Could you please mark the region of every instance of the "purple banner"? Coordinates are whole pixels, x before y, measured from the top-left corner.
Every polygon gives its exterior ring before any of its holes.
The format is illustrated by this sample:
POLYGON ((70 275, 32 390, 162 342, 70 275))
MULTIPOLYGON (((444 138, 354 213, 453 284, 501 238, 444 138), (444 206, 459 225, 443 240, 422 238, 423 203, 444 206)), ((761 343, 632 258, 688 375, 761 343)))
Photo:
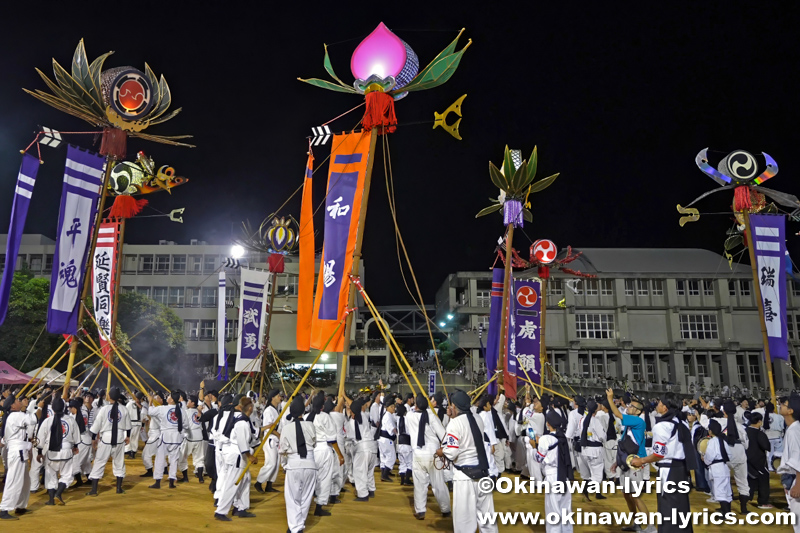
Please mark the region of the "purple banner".
POLYGON ((785 215, 750 215, 751 236, 756 256, 758 282, 760 287, 771 358, 776 359, 788 360, 788 339, 786 317, 786 258, 785 235, 785 215))
POLYGON ((347 172, 343 173, 331 172, 329 181, 330 187, 327 194, 324 233, 324 255, 321 266, 324 270, 323 277, 323 289, 320 302, 318 319, 323 320, 338 320, 341 307, 340 301, 341 287, 342 283, 349 282, 345 277, 344 268, 351 228, 351 218, 353 214, 353 204, 358 183, 358 172, 347 172))
POLYGON ((17 180, 11 215, 11 219, 7 237, 5 261, 5 266, 0 284, 0 325, 4 322, 7 314, 9 298, 20 245, 32 193, 40 164, 38 159, 26 153, 23 157, 17 180))
POLYGON ((529 379, 537 384, 541 384, 541 362, 540 358, 541 348, 540 332, 541 318, 541 284, 539 280, 518 280, 513 281, 513 291, 510 299, 510 308, 508 334, 508 371, 512 376, 516 375, 521 380, 517 382, 522 384, 521 378, 529 379))
MULTIPOLYGON (((252 372, 260 371, 260 356, 264 348, 263 341, 267 310, 267 296, 269 292, 270 273, 241 268, 241 296, 239 312, 239 329, 238 354, 235 366, 235 372, 245 371, 252 372)), ((219 335, 224 335, 224 331, 220 331, 219 335)))
MULTIPOLYGON (((491 291, 490 308, 490 316, 489 329, 487 335, 487 344, 485 358, 487 369, 487 380, 492 378, 497 368, 499 353, 501 315, 504 275, 504 268, 494 268, 491 291)), ((491 394, 497 394, 497 379, 488 385, 488 392, 491 394)))
POLYGON ((69 145, 62 189, 62 193, 50 290, 50 297, 47 320, 47 329, 48 333, 75 335, 78 331, 77 320, 84 277, 86 273, 87 256, 91 243, 99 196, 103 182, 105 159, 101 156, 69 145))

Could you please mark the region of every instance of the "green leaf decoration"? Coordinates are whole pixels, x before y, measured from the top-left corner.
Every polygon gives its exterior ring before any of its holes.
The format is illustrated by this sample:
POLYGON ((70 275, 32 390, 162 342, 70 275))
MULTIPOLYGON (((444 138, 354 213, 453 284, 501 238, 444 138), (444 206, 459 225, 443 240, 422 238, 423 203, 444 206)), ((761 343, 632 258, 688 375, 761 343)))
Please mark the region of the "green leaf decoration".
POLYGON ((94 86, 92 82, 89 63, 86 54, 82 38, 74 53, 72 65, 72 78, 80 85, 84 88, 92 99, 98 106, 102 107, 102 99, 99 93, 94 86))
POLYGON ((523 210, 523 217, 525 221, 533 223, 533 217, 532 213, 529 209, 525 208, 523 210))
POLYGON ((727 238, 724 244, 725 251, 729 251, 735 248, 744 244, 743 236, 739 235, 735 235, 727 238))
POLYGON ((63 112, 78 118, 87 122, 94 126, 102 125, 102 122, 94 113, 87 111, 82 107, 75 106, 66 100, 39 90, 34 92, 23 88, 23 91, 43 102, 63 112))
MULTIPOLYGON (((426 75, 434 66, 437 62, 446 57, 453 54, 459 40, 461 36, 464 31, 464 28, 462 28, 454 40, 441 52, 423 69, 419 72, 415 78, 416 79, 426 75)), ((413 79, 411 83, 415 82, 413 79)))
POLYGON ((494 185, 499 189, 506 191, 509 187, 509 185, 505 178, 498 168, 491 162, 489 162, 490 177, 494 185))
POLYGON ((536 193, 541 191, 545 189, 551 185, 559 175, 559 173, 550 176, 536 182, 531 185, 530 193, 536 193))
POLYGON ((502 172, 510 186, 513 185, 513 177, 516 171, 512 156, 511 155, 511 151, 506 144, 504 152, 504 159, 502 168, 502 172))
POLYGON ((529 178, 525 184, 527 186, 532 182, 535 177, 537 171, 538 157, 537 147, 535 146, 528 162, 528 176, 529 178))
POLYGON ((464 52, 472 43, 471 39, 464 48, 457 53, 446 56, 434 61, 426 70, 425 74, 419 74, 407 85, 395 91, 391 91, 391 94, 402 92, 409 92, 425 90, 437 87, 447 82, 456 71, 464 52))
POLYGON ((356 90, 352 87, 334 84, 334 83, 328 81, 315 78, 307 79, 298 78, 299 81, 318 87, 329 90, 337 92, 349 93, 354 94, 358 94, 356 90))
POLYGON ((501 204, 497 204, 485 208, 480 211, 476 216, 476 218, 478 218, 498 211, 504 206, 501 204))
POLYGON ((335 73, 332 66, 329 56, 326 43, 324 46, 325 51, 324 60, 324 67, 328 74, 343 87, 349 87, 339 79, 335 73))
POLYGON ((525 189, 524 182, 527 178, 527 162, 523 161, 519 168, 516 170, 512 179, 512 195, 516 197, 521 195, 525 189))
POLYGON ((93 110, 84 104, 83 101, 68 92, 61 89, 56 83, 51 80, 40 70, 36 68, 36 71, 53 93, 56 99, 62 100, 66 105, 73 106, 88 113, 92 113, 93 110))
POLYGON ((92 98, 84 87, 74 80, 70 74, 53 59, 53 70, 56 81, 64 92, 70 95, 73 100, 79 101, 86 107, 97 113, 104 114, 104 108, 92 98))
POLYGON ((102 104, 101 83, 101 73, 104 62, 108 57, 114 53, 112 50, 98 57, 90 64, 89 69, 93 87, 99 96, 102 104))
MULTIPOLYGON (((171 91, 163 75, 162 75, 157 85, 153 86, 158 89, 159 98, 156 105, 150 115, 150 120, 151 124, 156 124, 164 122, 169 118, 159 118, 167 111, 171 104, 171 91)), ((169 113, 170 118, 174 117, 178 112, 169 113)))
POLYGON ((167 121, 173 118, 181 112, 183 108, 178 108, 158 118, 149 121, 149 125, 154 125, 162 123, 167 121))
POLYGON ((163 95, 159 83, 158 78, 154 72, 149 65, 150 64, 145 63, 145 75, 153 88, 155 100, 153 107, 154 112, 151 114, 155 115, 153 118, 157 118, 155 111, 159 108, 163 95))

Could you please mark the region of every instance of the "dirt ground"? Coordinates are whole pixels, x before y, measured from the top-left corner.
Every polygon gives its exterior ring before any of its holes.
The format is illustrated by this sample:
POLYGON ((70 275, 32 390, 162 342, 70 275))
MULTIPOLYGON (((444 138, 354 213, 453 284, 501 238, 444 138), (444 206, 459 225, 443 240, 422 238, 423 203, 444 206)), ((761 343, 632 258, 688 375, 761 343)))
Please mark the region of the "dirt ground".
MULTIPOLYGON (((65 533, 79 532, 130 531, 148 532, 153 531, 187 532, 208 529, 216 531, 251 532, 255 530, 280 533, 287 530, 283 489, 283 470, 279 474, 276 486, 280 493, 261 494, 251 490, 251 511, 258 516, 249 519, 233 518, 232 522, 223 523, 213 519, 213 500, 207 484, 199 484, 196 478, 190 476, 190 482, 178 484, 177 489, 169 489, 165 480, 162 490, 147 489, 153 479, 138 477, 145 471, 138 455, 135 460, 126 460, 125 495, 117 495, 114 491, 110 463, 101 484, 99 497, 87 497, 88 487, 70 488, 64 494, 66 506, 46 507, 47 495, 43 489, 32 495, 29 508, 32 512, 15 521, 2 522, 1 531, 28 532, 57 531, 65 533)), ((421 522, 413 518, 413 487, 401 487, 396 477, 393 483, 381 483, 378 479, 376 498, 366 503, 354 502, 353 488, 349 485, 341 497, 343 503, 328 507, 333 516, 321 518, 310 516, 306 523, 307 533, 380 532, 453 532, 452 519, 441 517, 433 495, 429 492, 427 518, 421 522)), ((495 511, 544 512, 543 495, 505 494, 494 493, 495 511)), ((573 512, 580 508, 586 511, 628 511, 621 495, 615 494, 602 501, 579 505, 579 496, 573 498, 573 512)), ((777 526, 708 526, 694 526, 695 533, 713 533, 740 532, 747 528, 763 531, 777 526)), ((716 504, 705 502, 707 495, 693 491, 690 496, 693 511, 718 508, 716 504)), ((771 501, 783 507, 787 505, 777 476, 773 475, 771 481, 771 501)), ((499 525, 499 531, 545 531, 544 526, 518 525, 499 525)), ((575 526, 575 531, 598 532, 619 532, 620 526, 575 526)), ((655 495, 648 495, 644 498, 651 512, 656 510, 655 495)), ((779 531, 791 531, 791 526, 779 526, 779 531)), ((261 466, 252 466, 253 479, 261 466)), ((761 511, 751 506, 755 512, 764 513, 777 511, 761 511)), ((733 509, 738 511, 739 503, 734 502, 733 509)))

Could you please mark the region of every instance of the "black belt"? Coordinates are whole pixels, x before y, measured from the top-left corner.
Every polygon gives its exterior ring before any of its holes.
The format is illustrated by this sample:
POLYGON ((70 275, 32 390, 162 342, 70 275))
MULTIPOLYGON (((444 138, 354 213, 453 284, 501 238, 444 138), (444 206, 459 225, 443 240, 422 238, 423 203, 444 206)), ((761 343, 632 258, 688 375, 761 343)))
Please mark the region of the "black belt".
POLYGON ((380 436, 384 438, 394 441, 396 437, 397 436, 391 435, 387 432, 382 430, 380 433, 380 436))
POLYGON ((658 462, 656 463, 656 467, 663 468, 667 468, 671 467, 673 463, 680 465, 685 466, 685 460, 674 459, 668 462, 658 462))
POLYGON ((404 434, 400 434, 399 437, 398 443, 401 445, 411 445, 411 439, 410 435, 404 434))
POLYGON ((603 447, 603 444, 599 442, 593 441, 587 441, 586 445, 584 446, 591 447, 603 447))
POLYGON ((710 465, 707 466, 710 466, 715 464, 724 463, 726 462, 722 459, 717 459, 713 461, 712 461, 710 465))

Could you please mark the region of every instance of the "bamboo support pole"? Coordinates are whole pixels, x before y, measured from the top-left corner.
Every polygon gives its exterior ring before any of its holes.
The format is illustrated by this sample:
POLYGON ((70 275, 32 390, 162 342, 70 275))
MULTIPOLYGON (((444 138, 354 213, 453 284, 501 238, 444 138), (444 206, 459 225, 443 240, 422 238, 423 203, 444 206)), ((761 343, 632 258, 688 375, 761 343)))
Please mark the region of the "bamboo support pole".
POLYGON ((503 374, 503 384, 505 381, 505 367, 506 345, 507 309, 508 305, 512 265, 512 246, 514 230, 514 223, 507 225, 506 250, 506 255, 501 313, 501 319, 499 341, 498 362, 498 366, 503 374))
POLYGON ((64 346, 69 341, 66 338, 59 346, 51 355, 47 360, 39 369, 35 374, 23 387, 18 393, 18 397, 20 397, 36 379, 42 371, 43 369, 47 368, 47 366, 56 355, 62 350, 64 346))

